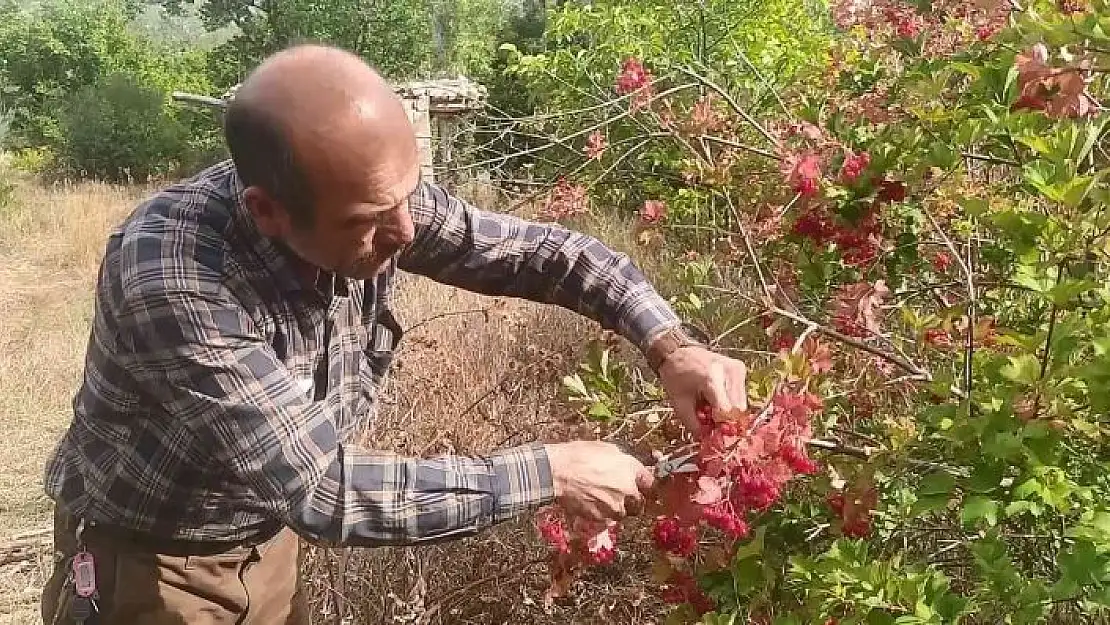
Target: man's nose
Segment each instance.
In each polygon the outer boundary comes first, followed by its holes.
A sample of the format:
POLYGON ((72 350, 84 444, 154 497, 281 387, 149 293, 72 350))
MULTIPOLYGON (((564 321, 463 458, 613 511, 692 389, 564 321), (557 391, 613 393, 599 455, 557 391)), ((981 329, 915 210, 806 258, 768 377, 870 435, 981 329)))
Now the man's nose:
POLYGON ((402 207, 393 212, 390 219, 378 226, 375 236, 397 246, 406 246, 412 243, 415 237, 415 227, 407 207, 402 207))
POLYGON ((407 206, 399 208, 395 228, 398 245, 406 246, 412 243, 415 237, 415 227, 410 213, 407 206))

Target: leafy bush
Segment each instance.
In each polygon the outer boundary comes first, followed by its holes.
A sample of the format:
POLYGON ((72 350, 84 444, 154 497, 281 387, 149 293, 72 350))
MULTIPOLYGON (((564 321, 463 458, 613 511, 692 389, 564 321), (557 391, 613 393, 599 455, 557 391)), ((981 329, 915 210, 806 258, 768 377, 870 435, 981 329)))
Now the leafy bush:
MULTIPOLYGON (((720 351, 741 355, 750 364, 748 413, 726 415, 703 411, 700 432, 687 432, 665 419, 650 427, 637 422, 659 394, 603 350, 567 380, 568 397, 608 433, 631 432, 642 451, 693 446, 700 470, 665 480, 651 509, 661 595, 677 605, 674 621, 798 624, 1103 623, 1110 612, 1109 386, 1110 231, 1107 140, 1110 7, 1104 0, 1009 2, 834 2, 832 14, 840 28, 829 49, 791 83, 770 82, 757 63, 693 63, 684 48, 655 43, 636 51, 598 28, 590 47, 561 59, 525 57, 521 66, 549 88, 551 108, 524 122, 539 145, 553 146, 563 176, 547 196, 548 217, 568 220, 606 205, 638 213, 641 240, 666 254, 676 274, 675 306, 720 351), (593 104, 581 106, 583 75, 596 81, 593 104), (611 48, 623 58, 601 65, 591 51, 611 48)), ((563 594, 580 568, 612 560, 619 527, 584 527, 546 512, 539 523, 553 550, 553 595, 563 594)))
POLYGON ((0 87, 13 113, 11 147, 18 149, 50 149, 67 172, 111 172, 112 178, 129 168, 133 175, 170 171, 177 165, 207 160, 218 128, 203 112, 170 106, 165 94, 175 89, 204 93, 213 91, 207 76, 207 54, 203 49, 169 49, 138 34, 129 27, 137 4, 127 0, 96 0, 89 2, 48 0, 33 8, 11 4, 0 4, 0 87), (81 128, 79 113, 64 119, 66 112, 87 104, 97 117, 89 122, 121 140, 147 142, 133 146, 105 143, 99 147, 86 129, 81 128), (113 112, 95 98, 99 93, 124 108, 113 112), (148 157, 161 159, 141 164, 135 159, 148 157), (133 112, 140 116, 132 122, 126 117, 133 112), (156 92, 159 113, 154 111, 156 92), (165 124, 156 129, 150 124, 165 124))
MULTIPOLYGON (((509 172, 520 173, 525 166, 532 175, 552 176, 577 167, 579 154, 562 149, 545 150, 539 159, 534 152, 545 145, 547 135, 568 136, 581 129, 582 116, 571 112, 589 109, 591 122, 622 114, 621 107, 606 103, 613 97, 612 70, 629 58, 649 59, 658 79, 681 79, 687 70, 705 74, 711 67, 720 86, 751 97, 746 104, 761 108, 774 104, 773 89, 790 81, 798 71, 820 61, 825 56, 830 34, 820 13, 799 0, 708 0, 704 2, 634 2, 627 0, 604 0, 584 4, 567 3, 549 15, 541 46, 519 47, 511 41, 502 46, 512 59, 505 71, 536 109, 549 113, 521 123, 516 120, 509 122, 517 127, 510 133, 496 119, 483 131, 493 138, 476 160, 504 166, 509 172), (748 70, 756 69, 758 78, 748 70)), ((606 183, 619 192, 628 176, 635 176, 633 163, 621 161, 607 175, 606 183)), ((636 142, 636 125, 613 124, 611 130, 628 127, 630 135, 612 135, 611 140, 636 142)), ((651 142, 641 147, 653 149, 651 142)))
POLYGON ((156 89, 139 84, 134 78, 123 74, 113 74, 99 84, 83 87, 65 100, 59 116, 60 128, 65 138, 58 147, 59 162, 68 172, 116 181, 145 181, 148 177, 166 174, 176 167, 175 157, 182 153, 187 140, 185 127, 170 116, 164 106, 165 96, 156 89))

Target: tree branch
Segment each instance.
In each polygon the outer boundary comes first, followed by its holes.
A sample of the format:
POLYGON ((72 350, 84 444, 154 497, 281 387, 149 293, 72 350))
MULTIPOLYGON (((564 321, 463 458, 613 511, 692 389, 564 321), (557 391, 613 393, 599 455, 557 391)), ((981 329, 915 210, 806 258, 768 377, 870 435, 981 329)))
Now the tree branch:
POLYGON ((760 132, 767 141, 772 144, 777 143, 774 137, 764 128, 744 109, 735 100, 728 92, 708 78, 696 72, 688 67, 679 67, 680 71, 695 79, 700 83, 716 92, 724 98, 731 108, 744 118, 753 128, 760 132))

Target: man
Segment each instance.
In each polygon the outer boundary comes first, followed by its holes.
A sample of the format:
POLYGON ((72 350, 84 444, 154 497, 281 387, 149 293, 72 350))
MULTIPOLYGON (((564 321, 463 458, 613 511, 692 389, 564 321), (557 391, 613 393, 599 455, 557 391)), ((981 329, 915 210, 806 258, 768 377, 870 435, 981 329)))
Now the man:
POLYGON ((298 536, 319 544, 354 546, 421 543, 468 536, 554 500, 575 513, 598 519, 623 517, 651 486, 651 472, 612 445, 594 441, 525 445, 474 458, 411 459, 359 447, 347 442, 375 403, 375 390, 402 335, 389 306, 394 271, 405 270, 480 293, 525 298, 571 308, 616 330, 640 347, 660 376, 681 420, 696 428, 695 405, 702 397, 719 410, 745 409, 744 366, 695 344, 680 333, 677 317, 628 260, 589 236, 476 209, 419 178, 418 150, 410 123, 389 85, 354 55, 327 47, 300 46, 270 57, 244 82, 226 112, 226 137, 233 158, 146 200, 110 237, 100 276, 84 381, 75 401, 75 417, 46 469, 45 489, 56 502, 57 567, 43 594, 43 614, 46 623, 70 622, 88 609, 94 585, 98 623, 305 623, 305 613, 296 599, 298 536), (95 585, 82 584, 88 553, 94 562, 95 585), (84 565, 77 584, 69 577, 76 563, 84 565))

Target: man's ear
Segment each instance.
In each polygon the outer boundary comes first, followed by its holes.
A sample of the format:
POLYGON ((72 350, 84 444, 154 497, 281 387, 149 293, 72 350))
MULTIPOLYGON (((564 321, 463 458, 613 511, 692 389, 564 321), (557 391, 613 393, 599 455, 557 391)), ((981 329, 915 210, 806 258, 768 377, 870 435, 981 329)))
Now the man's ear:
POLYGON ((257 226, 263 235, 272 238, 283 239, 288 232, 290 224, 288 215, 281 203, 272 197, 264 190, 256 186, 252 186, 245 189, 243 199, 257 226))

